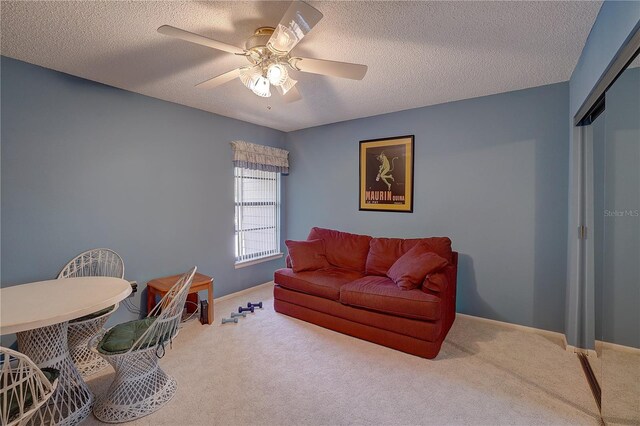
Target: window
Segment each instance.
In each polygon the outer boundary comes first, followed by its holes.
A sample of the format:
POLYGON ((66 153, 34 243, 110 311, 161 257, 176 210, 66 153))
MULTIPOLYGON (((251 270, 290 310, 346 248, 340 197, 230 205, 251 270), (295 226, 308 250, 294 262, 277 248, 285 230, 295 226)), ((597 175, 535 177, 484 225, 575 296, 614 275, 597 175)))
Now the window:
POLYGON ((235 265, 280 255, 280 173, 246 169, 235 166, 235 265))

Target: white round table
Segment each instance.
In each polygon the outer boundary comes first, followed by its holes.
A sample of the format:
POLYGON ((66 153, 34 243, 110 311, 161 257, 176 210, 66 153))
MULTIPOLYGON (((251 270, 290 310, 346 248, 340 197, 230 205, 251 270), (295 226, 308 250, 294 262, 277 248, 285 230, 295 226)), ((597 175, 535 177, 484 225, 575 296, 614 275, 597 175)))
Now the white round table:
POLYGON ((17 333, 19 350, 28 356, 40 367, 51 367, 60 370, 58 386, 49 403, 43 407, 31 420, 31 424, 46 424, 69 425, 77 424, 89 415, 94 398, 88 387, 75 367, 70 357, 67 341, 67 330, 69 321, 111 306, 127 297, 131 292, 130 283, 122 279, 107 277, 84 277, 43 281, 7 287, 0 289, 0 334, 17 333))

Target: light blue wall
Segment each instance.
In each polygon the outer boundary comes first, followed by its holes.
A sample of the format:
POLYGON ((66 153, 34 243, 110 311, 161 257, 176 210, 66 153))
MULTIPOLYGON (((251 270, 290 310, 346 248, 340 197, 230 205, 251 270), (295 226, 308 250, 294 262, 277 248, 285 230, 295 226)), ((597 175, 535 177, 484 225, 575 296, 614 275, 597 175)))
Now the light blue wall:
POLYGON ((304 239, 312 226, 321 226, 377 236, 412 237, 439 235, 449 236, 460 255, 458 293, 458 311, 479 316, 562 332, 564 323, 566 260, 567 177, 568 149, 566 141, 566 117, 568 109, 568 83, 547 86, 366 118, 297 131, 285 135, 293 167, 287 183, 287 238, 304 239), (415 134, 415 204, 413 214, 358 211, 358 148, 360 140, 395 136, 415 134))
MULTIPOLYGON (((234 270, 234 214, 232 154, 229 142, 237 138, 274 146, 282 146, 284 133, 278 131, 121 90, 8 58, 2 56, 1 176, 2 286, 54 278, 67 261, 85 249, 108 246, 121 254, 125 260, 126 278, 138 281, 142 290, 149 279, 181 272, 196 264, 201 272, 214 276, 216 297, 271 280, 274 269, 283 264, 281 260, 234 270)), ((121 307, 114 321, 133 317, 121 307)), ((134 299, 139 304, 141 290, 134 299)))
POLYGON ((624 44, 640 25, 640 2, 607 0, 603 4, 589 35, 569 83, 570 88, 569 131, 570 154, 568 171, 570 187, 568 217, 568 269, 570 273, 567 278, 566 315, 565 334, 569 345, 586 348, 590 347, 589 331, 585 329, 585 323, 589 321, 585 316, 589 310, 585 305, 587 300, 586 289, 577 277, 579 265, 577 261, 578 256, 577 229, 579 224, 579 167, 578 131, 572 126, 575 115, 624 44))

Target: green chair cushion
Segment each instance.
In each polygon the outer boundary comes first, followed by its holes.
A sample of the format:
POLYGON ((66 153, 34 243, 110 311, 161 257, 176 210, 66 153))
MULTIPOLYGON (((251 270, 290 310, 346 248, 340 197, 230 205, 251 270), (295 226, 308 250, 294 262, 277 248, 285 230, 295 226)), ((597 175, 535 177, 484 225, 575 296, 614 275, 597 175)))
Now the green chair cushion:
POLYGON ((48 367, 46 367, 41 369, 45 376, 49 381, 49 382, 53 384, 53 383, 60 375, 60 371, 56 369, 48 367))
MULTIPOLYGON (((4 406, 4 399, 9 398, 9 421, 11 421, 20 414, 20 408, 17 395, 17 390, 15 387, 14 390, 8 394, 0 394, 0 405, 4 406)), ((59 370, 51 368, 42 368, 41 370, 49 382, 52 383, 59 377, 59 370)), ((33 404, 33 396, 31 390, 27 388, 25 396, 23 411, 28 411, 29 407, 33 404)), ((0 382, 4 383, 4 381, 0 376, 0 382)), ((8 385, 12 384, 10 380, 7 384, 8 385)))
MULTIPOLYGON (((115 326, 106 332, 98 345, 98 351, 107 355, 127 352, 133 345, 155 321, 157 317, 148 317, 143 319, 126 322, 115 326)), ((147 347, 155 345, 159 340, 158 338, 152 338, 142 346, 147 347)))
POLYGON ((87 315, 71 320, 70 323, 82 322, 83 321, 96 318, 101 316, 109 312, 114 309, 115 305, 113 305, 108 307, 87 315))

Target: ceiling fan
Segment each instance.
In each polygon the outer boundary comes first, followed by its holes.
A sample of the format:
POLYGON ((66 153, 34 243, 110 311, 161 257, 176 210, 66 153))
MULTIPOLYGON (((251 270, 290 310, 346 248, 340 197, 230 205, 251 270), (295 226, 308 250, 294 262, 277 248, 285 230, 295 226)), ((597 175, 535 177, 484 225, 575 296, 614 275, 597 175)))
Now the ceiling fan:
POLYGON ((168 25, 160 26, 157 31, 162 34, 237 55, 246 57, 250 64, 222 74, 198 84, 195 86, 210 89, 228 82, 238 77, 244 85, 257 95, 263 97, 271 97, 271 86, 275 87, 286 102, 294 102, 302 97, 295 86, 297 82, 289 74, 289 70, 294 70, 311 73, 357 80, 362 80, 367 72, 367 65, 291 56, 290 52, 302 39, 323 17, 321 12, 304 2, 295 0, 290 5, 277 27, 259 27, 247 40, 243 49, 168 25))

